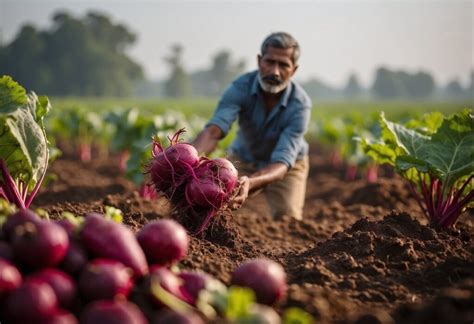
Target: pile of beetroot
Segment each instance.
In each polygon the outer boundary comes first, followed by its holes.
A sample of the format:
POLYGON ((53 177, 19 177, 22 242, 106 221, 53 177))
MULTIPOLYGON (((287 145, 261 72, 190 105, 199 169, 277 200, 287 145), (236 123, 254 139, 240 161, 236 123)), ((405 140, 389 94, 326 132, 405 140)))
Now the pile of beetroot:
POLYGON ((169 199, 180 212, 193 218, 193 222, 196 226, 196 234, 202 233, 208 226, 210 221, 215 215, 218 210, 225 209, 232 198, 238 182, 238 174, 236 168, 229 160, 222 158, 209 159, 205 157, 199 157, 197 150, 191 144, 180 142, 179 138, 185 129, 180 129, 170 140, 170 145, 165 149, 157 138, 153 140, 152 159, 147 168, 146 172, 150 175, 151 181, 157 191, 169 199))
MULTIPOLYGON (((32 210, 24 209, 7 216, 0 232, 0 323, 7 323, 129 323, 200 323, 213 318, 226 318, 234 313, 228 310, 236 307, 230 299, 229 289, 210 275, 202 272, 179 269, 177 263, 185 257, 188 249, 189 238, 184 228, 175 221, 168 219, 153 221, 144 226, 136 233, 107 215, 92 213, 85 216, 51 221, 38 217, 32 210)), ((242 264, 232 273, 232 284, 249 288, 254 292, 256 301, 271 306, 286 294, 286 276, 282 267, 273 261, 265 259, 254 259, 242 264)), ((253 308, 261 310, 267 306, 253 304, 253 308)), ((258 316, 266 312, 256 311, 258 316)))

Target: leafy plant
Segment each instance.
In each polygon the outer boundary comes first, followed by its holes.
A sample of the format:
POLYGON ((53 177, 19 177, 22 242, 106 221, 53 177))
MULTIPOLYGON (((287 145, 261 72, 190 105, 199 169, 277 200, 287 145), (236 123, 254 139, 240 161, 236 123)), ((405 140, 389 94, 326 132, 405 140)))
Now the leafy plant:
POLYGON ((48 145, 43 119, 51 108, 48 98, 44 96, 39 97, 33 92, 29 93, 9 76, 1 76, 0 81, 0 184, 0 196, 21 209, 28 208, 36 195, 40 187, 46 173, 49 158, 48 145))
POLYGON ((437 114, 433 114, 417 122, 413 121, 406 124, 414 129, 386 120, 382 112, 380 122, 382 130, 380 139, 376 140, 360 139, 364 152, 380 163, 387 163, 393 165, 396 171, 408 180, 415 199, 432 224, 445 228, 452 226, 466 207, 472 205, 474 194, 472 180, 474 176, 474 117, 469 109, 440 120, 437 114))
POLYGON ((103 122, 101 117, 98 113, 79 107, 73 107, 75 108, 70 108, 58 115, 57 115, 50 121, 48 129, 58 138, 64 140, 73 145, 79 160, 85 162, 89 162, 92 157, 92 144, 109 139, 108 130, 103 122))

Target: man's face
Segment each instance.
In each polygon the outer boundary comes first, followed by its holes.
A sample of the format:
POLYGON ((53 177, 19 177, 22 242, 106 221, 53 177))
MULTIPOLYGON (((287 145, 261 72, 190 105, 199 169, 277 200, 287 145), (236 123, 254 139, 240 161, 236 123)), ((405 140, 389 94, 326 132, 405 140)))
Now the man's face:
POLYGON ((263 56, 258 55, 258 61, 260 84, 265 92, 278 93, 284 90, 287 86, 289 81, 297 69, 297 65, 294 64, 292 60, 293 48, 284 49, 272 47, 269 47, 263 56))

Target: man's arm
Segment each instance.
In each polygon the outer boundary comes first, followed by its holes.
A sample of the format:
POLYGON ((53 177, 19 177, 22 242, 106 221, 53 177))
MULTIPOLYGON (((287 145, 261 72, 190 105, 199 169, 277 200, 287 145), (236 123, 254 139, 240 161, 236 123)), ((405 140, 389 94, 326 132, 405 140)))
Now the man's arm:
POLYGON ((217 125, 211 124, 200 132, 192 144, 196 149, 200 155, 203 154, 207 155, 214 151, 219 141, 223 136, 223 132, 217 125))
POLYGON ((232 208, 236 209, 240 207, 247 198, 250 193, 269 184, 284 178, 288 170, 287 164, 277 162, 268 165, 265 167, 250 175, 249 177, 245 176, 239 178, 239 182, 240 188, 237 196, 233 199, 232 204, 232 208))

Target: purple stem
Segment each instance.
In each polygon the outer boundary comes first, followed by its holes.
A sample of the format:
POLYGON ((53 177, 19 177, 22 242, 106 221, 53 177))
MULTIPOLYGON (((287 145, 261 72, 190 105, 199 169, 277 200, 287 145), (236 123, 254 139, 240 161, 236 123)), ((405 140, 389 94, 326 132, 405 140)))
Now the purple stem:
POLYGON ((14 203, 17 207, 21 209, 25 209, 25 205, 23 201, 15 183, 9 172, 3 159, 0 159, 0 167, 4 181, 4 185, 3 188, 6 195, 10 203, 14 203))
POLYGON ((430 219, 433 218, 434 212, 434 210, 432 202, 430 199, 430 196, 427 188, 426 179, 426 175, 420 175, 421 181, 421 186, 422 192, 424 199, 428 212, 428 216, 430 219))
POLYGON ((423 205, 423 200, 419 193, 416 190, 414 184, 410 181, 409 180, 410 189, 414 197, 421 209, 423 213, 427 216, 428 216, 428 212, 426 208, 423 205))
POLYGON ((474 190, 471 190, 461 201, 450 206, 449 207, 447 212, 443 217, 441 221, 439 222, 441 226, 446 227, 448 227, 452 225, 460 214, 462 210, 474 197, 474 190))

